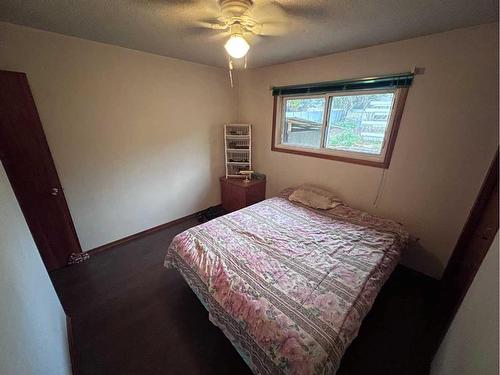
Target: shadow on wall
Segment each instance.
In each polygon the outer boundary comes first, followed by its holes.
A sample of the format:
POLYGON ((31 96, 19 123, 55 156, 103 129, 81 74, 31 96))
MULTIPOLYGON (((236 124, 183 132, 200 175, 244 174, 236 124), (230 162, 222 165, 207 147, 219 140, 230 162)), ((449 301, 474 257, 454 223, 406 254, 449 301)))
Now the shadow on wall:
POLYGON ((420 241, 415 241, 417 242, 410 243, 407 249, 403 252, 402 257, 400 263, 409 267, 413 269, 422 270, 426 270, 426 274, 434 278, 434 275, 440 275, 439 277, 440 279, 444 271, 445 265, 429 250, 423 247, 420 241))
MULTIPOLYGON (((210 157, 209 166, 209 172, 210 184, 215 184, 216 188, 212 189, 217 193, 216 197, 211 196, 209 200, 217 204, 221 204, 220 193, 220 188, 219 177, 225 175, 224 163, 223 124, 219 124, 211 125, 209 132, 209 153, 210 157)), ((211 194, 207 190, 204 194, 211 194)), ((204 196, 204 200, 208 197, 204 196)))

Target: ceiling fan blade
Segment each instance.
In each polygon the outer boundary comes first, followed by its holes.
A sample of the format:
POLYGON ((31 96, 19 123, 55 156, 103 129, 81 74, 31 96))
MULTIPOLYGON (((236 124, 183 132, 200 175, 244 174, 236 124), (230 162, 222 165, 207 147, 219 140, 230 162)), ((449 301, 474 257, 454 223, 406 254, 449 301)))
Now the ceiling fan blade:
POLYGON ((321 18, 329 16, 325 10, 325 9, 323 0, 308 1, 307 4, 300 2, 288 0, 281 0, 277 1, 271 0, 254 0, 255 4, 252 10, 256 14, 256 18, 259 17, 259 22, 269 21, 273 19, 278 20, 286 20, 290 21, 291 18, 321 18))
POLYGON ((190 26, 183 29, 189 34, 187 38, 194 39, 203 40, 208 42, 221 41, 226 39, 229 37, 229 33, 225 31, 219 30, 214 30, 209 28, 196 26, 190 26))
POLYGON ((286 12, 289 16, 301 18, 306 18, 310 19, 313 18, 318 19, 328 17, 328 14, 323 7, 309 7, 302 5, 293 5, 289 6, 281 5, 281 6, 286 12))
POLYGON ((260 0, 256 0, 254 5, 247 13, 250 17, 254 19, 259 23, 263 24, 269 22, 286 22, 287 18, 286 11, 277 3, 268 1, 260 0))
POLYGON ((197 9, 201 9, 206 15, 205 17, 218 18, 221 16, 220 9, 217 0, 198 0, 196 6, 197 9))
POLYGON ((255 27, 255 33, 256 35, 265 37, 268 36, 280 36, 286 34, 289 30, 288 24, 284 22, 265 22, 255 27))
POLYGON ((136 0, 139 2, 149 7, 154 6, 164 15, 167 17, 174 17, 177 19, 192 21, 197 19, 220 18, 220 8, 216 0, 136 0))
POLYGON ((217 19, 211 19, 209 20, 198 20, 193 22, 192 24, 197 27, 202 28, 204 28, 214 30, 224 30, 228 29, 228 26, 223 23, 219 22, 219 20, 217 19))

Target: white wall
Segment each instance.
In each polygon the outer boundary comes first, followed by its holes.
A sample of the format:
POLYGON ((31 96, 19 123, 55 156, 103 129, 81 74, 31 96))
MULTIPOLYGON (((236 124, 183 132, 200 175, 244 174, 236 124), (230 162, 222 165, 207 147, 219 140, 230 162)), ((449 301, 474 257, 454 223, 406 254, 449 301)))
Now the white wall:
POLYGON ((0 22, 0 69, 26 72, 82 247, 86 250, 178 218, 220 203, 218 177, 224 173, 223 158, 222 124, 235 119, 235 106, 226 71, 221 69, 14 25, 0 22))
POLYGON ((498 282, 499 270, 499 243, 497 234, 493 243, 459 309, 431 366, 431 375, 499 375, 499 342, 498 338, 499 326, 499 286, 498 282))
POLYGON ((67 338, 65 315, 38 252, 2 166, 0 163, 0 357, 0 374, 39 375, 56 375, 71 374, 67 338))
POLYGON ((498 144, 498 47, 497 24, 484 25, 290 63, 240 72, 238 77, 239 87, 239 121, 253 123, 254 145, 254 169, 268 176, 268 194, 272 195, 284 188, 306 182, 318 184, 331 189, 351 205, 402 222, 420 241, 405 254, 404 263, 435 277, 440 277, 467 217, 498 144), (405 72, 411 70, 413 66, 425 67, 425 74, 416 76, 408 96, 390 168, 386 171, 383 192, 377 206, 373 205, 383 169, 271 151, 272 101, 270 87, 405 72))

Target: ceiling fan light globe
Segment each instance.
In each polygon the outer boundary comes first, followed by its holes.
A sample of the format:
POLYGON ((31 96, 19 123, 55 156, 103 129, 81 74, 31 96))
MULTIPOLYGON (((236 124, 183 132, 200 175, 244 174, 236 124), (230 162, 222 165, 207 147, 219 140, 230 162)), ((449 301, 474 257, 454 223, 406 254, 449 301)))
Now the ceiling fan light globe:
POLYGON ((236 58, 240 58, 244 57, 247 53, 250 47, 247 41, 240 35, 232 35, 228 40, 224 46, 227 52, 231 57, 236 58))

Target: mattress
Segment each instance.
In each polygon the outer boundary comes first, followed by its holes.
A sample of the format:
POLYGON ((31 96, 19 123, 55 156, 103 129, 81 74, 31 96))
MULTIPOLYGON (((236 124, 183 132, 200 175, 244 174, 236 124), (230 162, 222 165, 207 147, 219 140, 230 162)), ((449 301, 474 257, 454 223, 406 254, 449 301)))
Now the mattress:
POLYGON ((400 224, 342 205, 328 211, 314 210, 289 201, 286 194, 272 198, 189 229, 175 237, 167 251, 164 266, 177 268, 208 311, 210 320, 222 330, 255 374, 333 374, 337 371, 343 354, 357 334, 363 319, 370 309, 380 289, 396 266, 402 250, 406 247, 409 236, 400 224))

